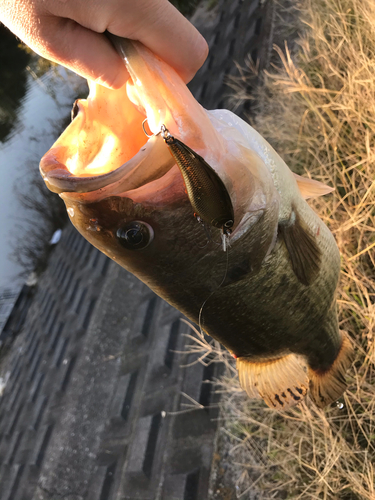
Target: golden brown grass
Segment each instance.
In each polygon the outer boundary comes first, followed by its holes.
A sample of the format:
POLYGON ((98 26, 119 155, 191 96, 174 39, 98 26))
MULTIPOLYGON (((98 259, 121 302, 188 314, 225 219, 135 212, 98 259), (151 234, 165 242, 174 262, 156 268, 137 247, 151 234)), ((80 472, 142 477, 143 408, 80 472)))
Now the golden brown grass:
POLYGON ((222 382, 224 393, 222 404, 225 430, 232 444, 230 453, 237 472, 238 498, 255 498, 249 494, 257 492, 257 498, 269 499, 338 500, 374 500, 375 426, 375 123, 375 0, 304 0, 298 5, 299 15, 306 27, 297 52, 292 59, 286 46, 277 50, 282 64, 265 75, 264 84, 255 99, 262 105, 254 125, 273 145, 294 171, 335 186, 335 193, 311 202, 335 236, 342 254, 342 270, 338 296, 341 329, 346 330, 355 341, 357 357, 348 374, 349 388, 338 404, 320 411, 309 400, 291 411, 280 413, 272 411, 261 402, 248 400, 241 390, 231 363, 227 361, 227 375, 222 382))

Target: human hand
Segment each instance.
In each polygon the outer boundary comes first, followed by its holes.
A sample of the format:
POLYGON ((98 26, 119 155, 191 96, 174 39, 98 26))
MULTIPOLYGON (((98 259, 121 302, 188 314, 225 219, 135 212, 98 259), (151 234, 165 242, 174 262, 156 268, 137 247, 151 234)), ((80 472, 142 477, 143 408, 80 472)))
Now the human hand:
POLYGON ((44 57, 67 67, 84 77, 111 88, 119 88, 127 81, 129 75, 123 63, 109 40, 103 33, 107 30, 115 35, 140 41, 173 67, 186 82, 190 81, 207 57, 208 47, 204 39, 188 20, 167 0, 0 0, 0 19, 7 27, 36 52, 44 57))

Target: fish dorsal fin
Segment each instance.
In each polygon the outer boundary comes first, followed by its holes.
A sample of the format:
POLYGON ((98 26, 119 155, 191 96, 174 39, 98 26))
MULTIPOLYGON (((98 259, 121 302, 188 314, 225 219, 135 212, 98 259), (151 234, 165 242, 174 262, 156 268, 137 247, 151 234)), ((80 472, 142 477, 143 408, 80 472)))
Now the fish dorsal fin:
POLYGON ((318 372, 309 367, 308 371, 310 379, 310 397, 318 407, 323 407, 336 401, 343 393, 347 386, 345 379, 345 371, 349 368, 353 361, 354 355, 353 347, 351 341, 346 333, 341 332, 342 342, 340 350, 335 360, 330 368, 323 372, 318 372))
POLYGON ((307 393, 309 385, 309 379, 307 373, 307 365, 305 359, 295 354, 289 354, 277 359, 273 359, 260 362, 251 361, 245 357, 241 357, 237 358, 237 367, 239 374, 240 384, 250 398, 262 398, 268 406, 273 409, 284 410, 301 402, 307 393))
POLYGON ((290 257, 292 267, 295 274, 301 283, 307 286, 313 283, 319 272, 321 264, 322 254, 315 237, 310 232, 296 211, 293 209, 290 220, 279 223, 279 233, 282 237, 284 241, 290 257))
POLYGON ((301 194, 304 199, 314 198, 333 192, 335 189, 318 181, 308 178, 303 177, 297 174, 293 173, 294 176, 301 194))

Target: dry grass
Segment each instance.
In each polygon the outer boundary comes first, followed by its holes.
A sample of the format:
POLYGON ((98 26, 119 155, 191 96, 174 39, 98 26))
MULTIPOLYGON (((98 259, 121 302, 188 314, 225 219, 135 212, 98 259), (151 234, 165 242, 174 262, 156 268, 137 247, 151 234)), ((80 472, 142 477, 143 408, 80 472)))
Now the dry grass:
POLYGON ((303 0, 298 7, 301 19, 305 22, 306 30, 299 42, 299 51, 291 58, 287 47, 277 51, 283 63, 265 75, 264 85, 256 99, 262 105, 254 125, 273 145, 293 170, 336 187, 335 193, 311 202, 335 236, 342 254, 342 270, 338 296, 341 328, 349 333, 356 345, 357 359, 348 374, 349 387, 340 403, 322 411, 308 401, 289 412, 278 413, 266 408, 264 404, 244 397, 231 364, 227 363, 228 375, 222 382, 224 391, 223 410, 225 430, 232 444, 230 453, 237 470, 238 498, 249 499, 257 491, 257 498, 269 499, 338 500, 374 500, 375 426, 375 189, 375 0, 303 0))

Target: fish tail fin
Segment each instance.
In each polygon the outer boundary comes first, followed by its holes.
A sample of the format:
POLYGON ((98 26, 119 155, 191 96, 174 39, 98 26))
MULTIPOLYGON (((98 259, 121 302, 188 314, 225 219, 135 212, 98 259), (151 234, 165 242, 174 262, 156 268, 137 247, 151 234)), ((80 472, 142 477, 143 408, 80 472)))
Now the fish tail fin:
POLYGON ((350 339, 345 333, 341 332, 342 340, 341 347, 336 358, 328 370, 321 372, 309 368, 310 388, 310 397, 317 406, 321 408, 337 400, 343 393, 345 391, 347 386, 345 378, 345 373, 352 363, 354 356, 354 350, 350 339))
POLYGON ((308 390, 309 384, 306 361, 302 357, 295 354, 289 354, 282 357, 258 362, 251 361, 245 357, 241 357, 237 358, 237 367, 239 374, 239 379, 242 387, 251 398, 262 398, 270 408, 281 410, 286 409, 299 403, 303 400, 308 390))

